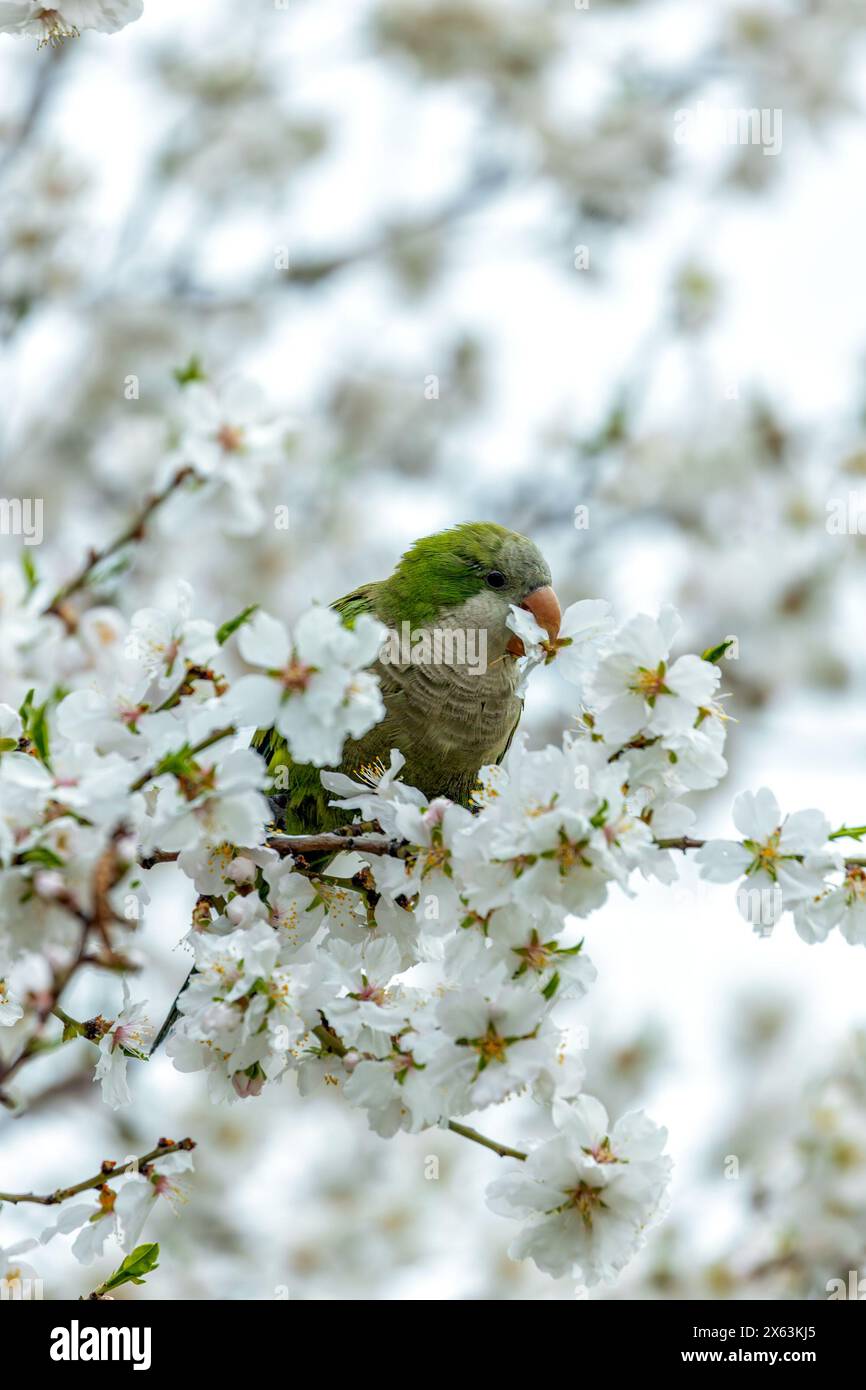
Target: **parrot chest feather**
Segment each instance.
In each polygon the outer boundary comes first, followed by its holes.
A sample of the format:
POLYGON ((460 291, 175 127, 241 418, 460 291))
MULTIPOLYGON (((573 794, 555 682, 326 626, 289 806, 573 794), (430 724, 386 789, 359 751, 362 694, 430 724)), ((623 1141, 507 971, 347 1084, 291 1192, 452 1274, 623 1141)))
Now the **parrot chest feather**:
POLYGON ((430 797, 443 795, 464 803, 476 785, 479 767, 501 759, 521 714, 522 704, 516 695, 518 674, 515 661, 507 658, 489 666, 483 673, 470 671, 467 667, 430 664, 377 667, 387 712, 385 719, 360 741, 345 746, 342 770, 352 776, 363 764, 378 759, 387 767, 391 749, 397 747, 407 760, 400 777, 430 797))

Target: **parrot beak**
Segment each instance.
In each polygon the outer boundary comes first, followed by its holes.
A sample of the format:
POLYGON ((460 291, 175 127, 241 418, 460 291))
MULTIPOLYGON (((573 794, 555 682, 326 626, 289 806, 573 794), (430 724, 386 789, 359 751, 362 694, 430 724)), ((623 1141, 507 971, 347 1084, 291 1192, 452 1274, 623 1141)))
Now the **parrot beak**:
MULTIPOLYGON (((556 594, 551 586, 543 586, 530 593, 519 606, 530 612, 540 626, 546 630, 550 641, 554 641, 558 635, 561 623, 561 610, 556 594)), ((521 639, 516 634, 511 637, 506 649, 512 656, 519 657, 525 655, 525 648, 521 639)))

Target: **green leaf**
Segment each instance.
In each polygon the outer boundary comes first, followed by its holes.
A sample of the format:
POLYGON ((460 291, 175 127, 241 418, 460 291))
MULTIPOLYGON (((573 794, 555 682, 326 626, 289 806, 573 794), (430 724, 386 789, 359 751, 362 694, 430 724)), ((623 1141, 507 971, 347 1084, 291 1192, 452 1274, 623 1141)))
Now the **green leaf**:
POLYGON ((252 604, 244 609, 237 615, 221 625, 217 630, 216 635, 217 642, 221 646, 242 626, 250 619, 259 608, 259 604, 252 604))
POLYGON ((126 1283, 142 1284, 146 1275, 158 1268, 159 1247, 158 1243, 138 1245, 108 1279, 100 1287, 99 1292, 103 1294, 126 1283))
POLYGON ((37 569, 30 549, 25 547, 21 556, 21 563, 27 586, 27 592, 28 596, 33 593, 38 584, 39 580, 37 569))
POLYGON ((543 997, 548 1000, 552 998, 558 988, 560 981, 560 976, 558 972, 555 972, 542 991, 543 997))
POLYGON ((179 386, 183 387, 194 382, 201 382, 207 379, 200 359, 197 354, 192 354, 185 366, 174 368, 172 373, 179 386))
POLYGON ((717 663, 728 649, 734 642, 735 638, 729 638, 718 645, 705 650, 702 655, 702 660, 712 664, 717 663))
POLYGON ((47 868, 63 868, 66 862, 54 851, 50 847, 43 845, 38 845, 25 850, 20 857, 23 862, 34 863, 47 868))
POLYGON ((47 718, 48 701, 37 707, 34 703, 35 689, 30 689, 27 694, 19 710, 24 728, 24 735, 34 744, 41 759, 47 764, 49 760, 49 738, 47 718))

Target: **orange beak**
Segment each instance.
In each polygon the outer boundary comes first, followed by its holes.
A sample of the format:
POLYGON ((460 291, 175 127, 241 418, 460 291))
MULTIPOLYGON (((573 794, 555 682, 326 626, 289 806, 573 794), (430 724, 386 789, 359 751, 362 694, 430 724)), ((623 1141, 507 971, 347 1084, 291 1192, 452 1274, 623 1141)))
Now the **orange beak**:
MULTIPOLYGON (((543 586, 531 592, 519 606, 532 614, 539 626, 545 629, 550 641, 554 641, 558 635, 561 623, 561 610, 556 594, 551 586, 543 586)), ((515 657, 525 656, 525 648, 521 639, 515 633, 509 641, 506 650, 515 657)))

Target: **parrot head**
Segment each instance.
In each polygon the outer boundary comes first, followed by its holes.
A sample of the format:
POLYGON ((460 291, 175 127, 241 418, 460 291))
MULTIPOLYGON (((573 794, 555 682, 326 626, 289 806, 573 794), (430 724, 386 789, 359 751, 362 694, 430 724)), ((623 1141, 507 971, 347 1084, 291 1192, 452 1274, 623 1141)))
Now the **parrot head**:
POLYGON ((551 584, 550 570, 537 546, 528 538, 494 523, 476 522, 461 524, 417 540, 403 556, 390 580, 383 585, 383 616, 390 625, 406 620, 417 629, 447 622, 452 625, 486 630, 488 650, 493 658, 508 654, 515 658, 524 654, 523 642, 505 625, 512 604, 527 609, 552 640, 558 633, 561 619, 560 606, 551 584))

